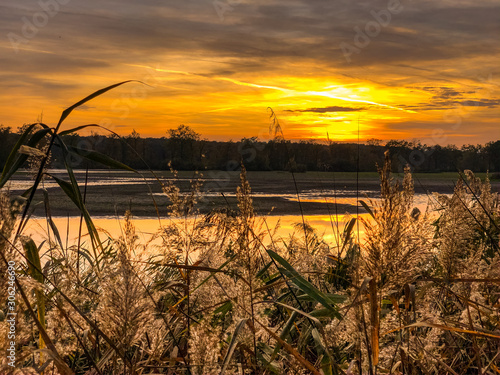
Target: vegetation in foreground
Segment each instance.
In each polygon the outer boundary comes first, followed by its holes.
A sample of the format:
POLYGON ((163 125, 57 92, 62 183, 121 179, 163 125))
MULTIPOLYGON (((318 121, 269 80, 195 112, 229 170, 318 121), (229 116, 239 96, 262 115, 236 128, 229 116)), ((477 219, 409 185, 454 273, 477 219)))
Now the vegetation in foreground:
MULTIPOLYGON (((263 218, 254 216, 250 187, 242 167, 237 211, 223 210, 193 219, 199 184, 194 180, 191 194, 181 194, 175 184, 163 184, 164 193, 171 199, 170 214, 186 219, 159 228, 153 239, 144 243, 138 240, 130 213, 126 214, 122 237, 105 238, 94 228, 71 168, 67 167, 69 181, 56 180, 80 210, 88 235, 75 244, 62 243, 47 206, 48 239, 44 245, 22 236, 22 229, 29 219, 29 207, 51 147, 58 134, 59 126, 40 135, 51 135, 44 152, 34 151, 42 137, 28 136, 15 150, 0 179, 1 186, 29 157, 38 158, 39 171, 33 187, 21 199, 12 199, 4 190, 0 197, 0 304, 4 316, 8 306, 8 262, 16 262, 16 307, 15 370, 3 356, 0 373, 89 374, 370 374, 382 373, 405 374, 499 374, 500 350, 499 303, 500 262, 499 241, 500 212, 498 194, 492 192, 488 180, 482 181, 468 171, 458 183, 452 196, 435 195, 433 210, 421 212, 413 207, 413 182, 408 170, 400 184, 391 177, 389 157, 380 171, 382 199, 364 203, 372 218, 359 223, 353 217, 343 229, 331 223, 337 235, 335 244, 325 243, 305 221, 288 238, 278 238, 263 218), (355 229, 358 224, 365 226, 366 238, 360 242, 355 229)), ((0 321, 0 351, 7 352, 8 321, 0 321)), ((112 165, 102 154, 86 155, 112 165)))

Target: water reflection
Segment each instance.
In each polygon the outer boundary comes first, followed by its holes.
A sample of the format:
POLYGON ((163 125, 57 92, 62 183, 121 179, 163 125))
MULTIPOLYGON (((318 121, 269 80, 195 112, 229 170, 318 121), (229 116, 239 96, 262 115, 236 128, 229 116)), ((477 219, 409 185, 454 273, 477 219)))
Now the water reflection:
MULTIPOLYGON (((270 233, 265 236, 264 243, 268 244, 281 238, 289 238, 292 234, 303 239, 302 220, 301 215, 287 215, 283 216, 261 216, 257 218, 263 220, 263 228, 268 228, 271 233, 278 224, 278 229, 271 240, 270 233)), ((331 246, 337 246, 337 231, 342 232, 346 223, 354 216, 344 215, 310 215, 304 217, 305 222, 309 225, 331 246)), ((152 237, 162 227, 173 223, 181 225, 185 219, 189 227, 205 218, 201 216, 196 218, 181 219, 173 218, 149 218, 139 217, 133 218, 133 223, 140 241, 144 243, 150 241, 152 237)), ((56 217, 52 218, 59 231, 63 244, 73 245, 77 243, 80 229, 80 217, 56 217)), ((124 219, 113 217, 97 217, 92 220, 100 232, 103 239, 108 237, 117 238, 123 234, 124 219)), ((32 218, 25 234, 33 237, 38 244, 49 238, 48 224, 45 218, 32 218)), ((82 228, 82 243, 89 240, 84 222, 82 228)), ((364 233, 362 225, 359 225, 359 238, 363 239, 364 233)), ((363 214, 358 216, 368 218, 368 214, 363 214)))
MULTIPOLYGON (((363 200, 370 204, 370 200, 377 201, 380 193, 376 190, 355 190, 346 188, 342 190, 318 189, 319 184, 310 184, 311 189, 303 189, 300 193, 300 202, 327 203, 331 206, 320 212, 330 212, 337 215, 309 215, 304 217, 305 221, 330 245, 335 246, 337 242, 338 232, 342 232, 346 223, 352 216, 340 215, 341 210, 335 211, 336 205, 342 206, 343 211, 347 205, 352 207, 350 212, 356 212, 358 206, 360 217, 370 218, 359 204, 359 200, 363 200)), ((127 175, 115 172, 94 170, 88 181, 87 186, 106 186, 113 185, 123 187, 129 186, 126 192, 145 191, 142 187, 133 188, 129 185, 157 184, 157 180, 152 177, 139 177, 135 175, 127 175)), ((302 219, 301 215, 264 216, 267 226, 272 230, 279 222, 278 237, 288 237, 294 233, 299 237, 303 235, 300 226, 302 219)), ((140 239, 143 243, 149 241, 159 228, 172 222, 180 224, 178 219, 167 218, 139 217, 133 219, 140 239)), ((72 244, 76 243, 79 235, 80 217, 55 217, 54 221, 65 243, 72 244)), ((104 239, 108 235, 116 239, 122 234, 123 218, 98 216, 93 218, 95 226, 100 229, 104 239)), ((281 188, 264 191, 253 191, 253 198, 265 198, 280 199, 291 202, 298 202, 297 194, 291 193, 292 190, 281 189, 281 193, 274 193, 281 188)), ((39 243, 47 238, 48 226, 44 218, 33 218, 26 233, 32 235, 39 243)), ((30 187, 32 183, 27 173, 11 181, 9 186, 10 190, 24 190, 30 187)), ((426 210, 430 198, 424 194, 416 194, 414 198, 414 206, 419 208, 422 212, 426 210)), ((203 197, 221 197, 221 191, 203 191, 203 197)), ((356 234, 362 241, 364 235, 363 226, 355 226, 356 234)), ((48 188, 57 187, 56 183, 49 179, 43 182, 43 187, 48 188)), ((78 181, 85 181, 85 171, 75 171, 78 181)), ((224 192, 224 197, 236 197, 234 190, 224 192)), ((60 175, 65 172, 58 170, 50 170, 51 174, 60 175)), ((192 221, 203 220, 201 217, 188 219, 192 221)), ((161 176, 161 181, 167 180, 172 177, 161 176)), ((180 178, 176 181, 190 181, 186 178, 180 178)), ((297 213, 297 209, 286 212, 297 213)), ((210 181, 220 181, 211 177, 210 181)), ((269 235, 265 241, 271 242, 269 235)), ((165 195, 162 193, 152 193, 156 195, 165 195)), ((87 236, 82 240, 88 240, 87 236)), ((83 230, 85 235, 85 224, 83 230)))

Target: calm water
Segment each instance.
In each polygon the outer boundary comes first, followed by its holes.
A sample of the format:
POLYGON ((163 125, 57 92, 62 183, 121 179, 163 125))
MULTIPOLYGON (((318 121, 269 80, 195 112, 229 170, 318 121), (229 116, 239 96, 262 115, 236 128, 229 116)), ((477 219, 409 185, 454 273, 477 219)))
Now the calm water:
MULTIPOLYGON (((351 216, 343 215, 334 216, 324 215, 312 215, 310 216, 304 216, 305 221, 314 228, 318 234, 323 236, 324 240, 334 247, 336 243, 335 233, 337 224, 341 232, 351 216)), ((288 215, 286 216, 275 216, 257 217, 264 220, 271 231, 279 224, 279 228, 272 240, 277 240, 279 237, 284 238, 288 237, 294 233, 298 236, 304 236, 301 228, 302 220, 301 216, 295 215, 288 215)), ((178 225, 183 225, 185 219, 176 219, 164 218, 160 220, 156 218, 135 217, 132 221, 135 227, 141 242, 146 243, 158 231, 160 227, 174 223, 178 225)), ((70 218, 55 217, 53 219, 60 233, 63 243, 74 244, 78 242, 79 227, 80 221, 80 217, 68 217, 70 218)), ((123 233, 124 218, 101 217, 97 217, 92 219, 96 227, 101 233, 101 238, 106 238, 107 235, 116 238, 123 233)), ((24 234, 30 234, 38 242, 48 239, 48 225, 45 218, 36 217, 31 219, 30 223, 24 234)), ((196 220, 200 221, 203 217, 187 219, 187 225, 192 226, 196 220)), ((83 223, 82 230, 83 237, 88 239, 85 223, 83 223)), ((264 243, 270 243, 271 239, 269 235, 265 238, 264 243)), ((360 236, 362 239, 364 232, 362 226, 360 226, 360 236)), ((361 214, 360 217, 368 218, 368 214, 361 214)))
MULTIPOLYGON (((332 246, 336 245, 336 238, 338 231, 342 232, 348 221, 357 215, 333 215, 305 215, 304 220, 316 230, 317 234, 322 235, 325 241, 332 246)), ((183 219, 169 218, 133 217, 132 221, 142 242, 147 242, 161 227, 174 223, 181 226, 186 219, 188 225, 193 225, 195 221, 203 221, 203 216, 196 218, 183 219)), ((282 216, 258 216, 258 218, 264 220, 270 230, 279 225, 276 237, 288 237, 293 234, 303 236, 301 226, 303 218, 299 215, 286 215, 282 216)), ((80 221, 80 217, 54 217, 53 219, 59 231, 63 241, 69 244, 76 243, 78 239, 80 221)), ((116 238, 123 234, 124 217, 94 217, 93 221, 97 229, 102 233, 102 237, 110 236, 116 238)), ((39 241, 47 240, 48 226, 46 219, 41 217, 33 217, 25 233, 32 236, 39 241)), ((415 195, 414 206, 419 208, 422 212, 426 209, 429 198, 425 195, 415 195)), ((359 233, 360 240, 364 238, 363 224, 359 224, 355 228, 359 233)), ((343 198, 344 203, 356 205, 356 198, 343 198)), ((370 221, 370 215, 361 212, 358 217, 370 221)), ((324 202, 324 197, 311 197, 307 199, 324 202)), ((87 234, 84 222, 81 230, 83 234, 87 234)), ((271 238, 267 235, 265 242, 270 244, 271 238)))
MULTIPOLYGON (((158 182, 154 179, 149 177, 145 178, 132 174, 116 173, 112 171, 91 171, 92 177, 87 181, 88 186, 102 187, 111 186, 131 192, 136 190, 147 192, 146 184, 154 184, 158 182)), ((336 190, 334 197, 331 190, 319 188, 313 184, 300 191, 300 200, 304 203, 328 203, 334 208, 335 204, 352 206, 351 212, 355 212, 358 201, 355 190, 347 188, 336 190)), ((326 241, 334 246, 336 242, 334 232, 337 225, 342 233, 345 224, 349 217, 336 212, 333 208, 330 215, 309 215, 304 218, 326 241)), ((277 235, 283 237, 287 237, 295 232, 298 236, 303 235, 299 226, 297 230, 296 224, 302 224, 302 216, 296 215, 264 216, 269 228, 274 228, 279 222, 280 226, 277 235)), ((179 219, 143 217, 135 217, 133 221, 140 239, 145 242, 163 225, 168 225, 171 220, 179 224, 179 219)), ((77 242, 80 221, 79 217, 73 216, 69 217, 53 217, 64 242, 71 244, 77 242)), ((123 218, 104 216, 93 216, 94 224, 102 231, 103 237, 109 235, 115 238, 122 234, 123 218)), ((255 189, 252 195, 256 201, 260 198, 274 198, 297 203, 297 195, 287 191, 276 189, 269 191, 255 189)), ((33 217, 25 233, 34 236, 39 242, 47 238, 47 224, 45 219, 40 217, 33 217)), ((21 176, 11 181, 9 187, 10 191, 19 191, 27 189, 32 183, 28 176, 21 176)), ((422 211, 426 208, 428 201, 428 196, 424 194, 415 194, 414 205, 422 211)), ((54 181, 44 181, 44 188, 54 191, 60 190, 54 181)), ((359 196, 376 196, 377 190, 358 190, 359 196)), ((224 193, 224 197, 235 197, 235 188, 228 187, 224 193)), ((220 192, 203 191, 203 196, 207 198, 220 196, 220 192)), ((85 176, 85 171, 76 171, 77 178, 81 181, 85 176)), ((363 238, 363 227, 359 225, 359 238, 363 238)), ((265 179, 259 181, 263 186, 267 186, 265 179)), ((60 171, 54 170, 50 173, 59 174, 64 174, 60 171)), ((181 178, 177 181, 189 181, 189 179, 181 178)), ((157 196, 163 193, 152 193, 157 196)), ((369 218, 365 213, 360 215, 369 218)), ((362 207, 359 212, 364 213, 362 207)), ((112 195, 108 199, 113 200, 112 195)), ((325 208, 324 213, 329 212, 325 208)), ((218 180, 213 178, 209 181, 218 180)), ((267 238, 268 243, 272 240, 267 238)), ((377 188, 376 183, 373 189, 377 188)), ((201 220, 201 218, 191 220, 201 220)))

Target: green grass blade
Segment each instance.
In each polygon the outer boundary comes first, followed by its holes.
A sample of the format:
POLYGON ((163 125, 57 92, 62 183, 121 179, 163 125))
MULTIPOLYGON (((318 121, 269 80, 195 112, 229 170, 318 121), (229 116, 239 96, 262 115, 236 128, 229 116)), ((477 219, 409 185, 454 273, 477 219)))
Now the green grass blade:
POLYGON ((330 309, 323 308, 319 308, 309 312, 309 316, 310 315, 318 319, 328 319, 336 317, 337 315, 333 313, 332 312, 330 309))
POLYGON ((243 319, 238 322, 238 323, 232 336, 225 358, 224 358, 220 375, 224 374, 228 366, 235 349, 238 341, 238 336, 242 330, 246 323, 247 319, 243 319))
POLYGON ((321 324, 319 320, 313 316, 306 312, 289 305, 279 302, 273 302, 276 304, 291 310, 306 317, 315 324, 319 327, 321 327, 321 324))
POLYGON ((322 356, 321 361, 321 365, 322 371, 324 375, 332 375, 333 371, 332 367, 333 361, 326 347, 324 346, 319 333, 317 329, 313 328, 311 332, 313 338, 315 343, 318 354, 322 356))
POLYGON ((84 129, 88 127, 100 127, 100 125, 94 124, 86 124, 88 125, 83 125, 63 131, 61 131, 58 133, 61 137, 78 131, 84 129))
POLYGON ((59 231, 52 218, 48 193, 46 189, 43 189, 42 192, 43 192, 46 217, 50 227, 62 251, 62 249, 64 249, 62 241, 60 235, 59 231))
POLYGON ((283 372, 279 362, 275 360, 271 360, 273 354, 274 348, 267 344, 260 341, 258 345, 259 349, 257 353, 259 359, 264 365, 267 372, 264 372, 264 374, 270 373, 276 375, 282 375, 283 372))
MULTIPOLYGON (((323 294, 331 301, 335 304, 339 304, 345 302, 345 301, 348 297, 344 295, 327 293, 323 294)), ((305 294, 301 295, 298 295, 297 298, 301 301, 303 301, 314 302, 314 301, 309 295, 305 294)))
MULTIPOLYGON (((88 212, 83 200, 82 195, 72 168, 67 161, 69 152, 68 148, 59 135, 56 135, 59 144, 63 150, 64 163, 70 180, 70 186, 73 192, 73 196, 76 201, 77 206, 84 218, 93 246, 97 246, 101 249, 104 249, 98 233, 88 212)), ((97 254, 96 256, 96 263, 97 261, 97 254)))
POLYGON ((274 262, 270 261, 261 269, 260 269, 256 275, 256 278, 262 279, 263 281, 267 281, 265 280, 264 279, 264 275, 272 264, 274 262))
POLYGON ((286 260, 272 250, 267 250, 268 254, 282 266, 282 272, 289 277, 294 284, 305 293, 321 304, 332 312, 336 317, 340 319, 341 317, 334 305, 333 301, 330 300, 327 296, 299 274, 286 260))
MULTIPOLYGON (((70 115, 72 111, 78 107, 99 96, 107 92, 108 91, 113 89, 126 83, 132 82, 135 80, 128 80, 115 84, 111 85, 102 89, 98 90, 76 103, 69 107, 63 111, 56 127, 56 132, 58 131, 60 126, 65 119, 70 115)), ((138 80, 134 82, 139 82, 138 80)))
POLYGON ((228 312, 233 308, 233 304, 232 301, 228 301, 226 302, 215 310, 214 309, 213 315, 216 315, 220 313, 223 315, 224 315, 228 312))
POLYGON ((370 215, 373 218, 375 218, 374 214, 372 210, 365 201, 361 200, 359 200, 359 202, 363 207, 370 215))
POLYGON ((236 255, 234 255, 226 261, 219 267, 218 268, 213 270, 209 276, 208 276, 199 284, 190 292, 191 294, 199 288, 204 284, 211 278, 215 275, 216 272, 223 272, 222 269, 234 259, 235 259, 236 255))
POLYGON ((38 249, 36 245, 32 239, 27 240, 23 245, 28 261, 29 271, 30 276, 38 282, 43 284, 44 278, 41 272, 41 264, 38 249))
POLYGON ((349 242, 348 240, 351 236, 354 226, 356 222, 356 218, 352 218, 346 226, 345 225, 344 232, 344 240, 340 253, 341 255, 344 254, 344 251, 346 247, 349 242))
MULTIPOLYGON (((102 248, 102 244, 99 237, 97 230, 94 225, 92 220, 83 202, 76 180, 73 175, 73 183, 70 183, 59 178, 53 175, 50 175, 61 188, 63 191, 77 207, 83 215, 92 242, 102 248)), ((97 262, 97 255, 95 260, 97 262)))
POLYGON ((79 209, 80 207, 80 200, 75 196, 72 185, 68 182, 57 177, 51 174, 48 175, 52 178, 53 178, 56 183, 60 186, 63 191, 71 200, 79 209))
MULTIPOLYGON (((33 240, 29 239, 27 242, 23 243, 23 245, 28 262, 28 272, 31 277, 42 285, 44 281, 44 277, 41 271, 41 263, 39 254, 39 250, 33 240)), ((46 328, 45 319, 45 298, 43 292, 37 288, 35 291, 36 301, 37 305, 38 319, 44 330, 46 328)), ((39 349, 45 348, 45 344, 41 334, 39 340, 39 349)))
MULTIPOLYGON (((293 327, 299 313, 297 311, 293 311, 282 330, 280 334, 280 338, 284 341, 286 341, 286 339, 289 335, 292 328, 293 327)), ((277 342, 277 343, 274 350, 270 360, 269 362, 272 362, 276 357, 278 353, 282 346, 280 342, 277 342)))
POLYGON ((69 152, 83 157, 87 159, 104 165, 112 168, 125 170, 133 172, 138 173, 136 170, 108 156, 99 152, 67 145, 67 148, 69 152))
MULTIPOLYGON (((26 224, 26 216, 39 184, 42 178, 44 168, 55 140, 57 138, 58 132, 62 123, 74 109, 82 105, 96 97, 101 95, 110 90, 126 83, 131 82, 131 80, 127 80, 107 87, 99 90, 79 101, 63 111, 57 125, 52 133, 52 136, 46 150, 46 156, 42 159, 33 187, 32 191, 27 201, 16 233, 16 237, 20 235, 26 224)), ((97 238, 99 242, 98 235, 97 238)))
POLYGON ((356 218, 352 218, 346 226, 344 230, 344 235, 345 233, 346 238, 350 237, 351 234, 353 230, 354 226, 356 222, 356 218))
POLYGON ((23 145, 34 148, 38 143, 42 139, 46 136, 45 135, 52 131, 50 128, 45 128, 38 131, 32 135, 28 142, 24 144, 26 137, 20 136, 23 140, 21 143, 18 141, 9 156, 3 171, 0 180, 0 188, 2 188, 5 184, 12 176, 24 163, 28 159, 28 155, 19 152, 23 145))
MULTIPOLYGON (((5 176, 7 172, 11 170, 12 166, 14 165, 14 161, 18 155, 18 151, 21 145, 23 145, 25 141, 28 137, 33 128, 37 125, 36 124, 32 124, 25 130, 12 149, 8 157, 3 169, 2 174, 0 178, 0 183, 5 180, 5 176)), ((3 184, 0 185, 1 186, 3 186, 3 184)))

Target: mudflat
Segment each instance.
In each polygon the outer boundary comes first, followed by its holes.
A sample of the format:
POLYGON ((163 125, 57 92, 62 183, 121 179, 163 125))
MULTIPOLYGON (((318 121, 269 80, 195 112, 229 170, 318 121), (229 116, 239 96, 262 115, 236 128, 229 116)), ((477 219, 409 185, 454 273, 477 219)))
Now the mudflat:
MULTIPOLYGON (((75 174, 90 214, 96 216, 107 216, 122 215, 128 209, 136 216, 148 216, 167 215, 170 201, 162 189, 162 185, 173 184, 179 188, 181 194, 188 194, 197 181, 199 185, 198 202, 196 206, 200 213, 223 209, 237 210, 236 190, 240 183, 239 171, 205 171, 197 173, 192 171, 180 171, 175 178, 171 172, 163 171, 143 171, 138 174, 130 172, 110 170, 91 170, 87 173, 79 169, 75 174)), ((292 173, 280 171, 258 172, 248 171, 247 178, 251 187, 254 206, 257 214, 276 215, 308 215, 364 212, 363 208, 357 206, 357 199, 377 198, 380 192, 379 177, 377 173, 333 172, 320 172, 292 173)), ((451 194, 457 181, 460 177, 458 173, 418 173, 413 175, 416 195, 434 193, 451 194)), ((51 216, 71 216, 78 215, 79 211, 56 183, 48 176, 41 185, 48 191, 51 216)), ((9 188, 13 194, 19 194, 33 183, 29 172, 24 171, 16 175, 9 188)), ((35 197, 34 215, 45 216, 45 207, 42 194, 38 192, 35 197)), ((63 179, 67 179, 63 170, 50 170, 51 174, 63 179)), ((491 180, 492 191, 500 191, 500 180, 491 180)), ((393 178, 401 180, 404 175, 396 173, 393 178)), ((478 174, 477 177, 485 178, 486 174, 478 174)))

